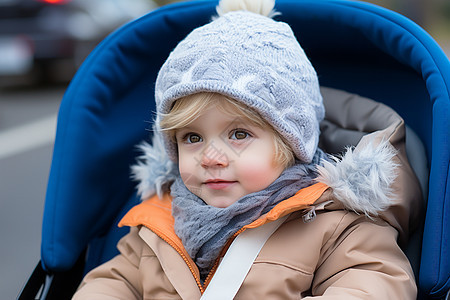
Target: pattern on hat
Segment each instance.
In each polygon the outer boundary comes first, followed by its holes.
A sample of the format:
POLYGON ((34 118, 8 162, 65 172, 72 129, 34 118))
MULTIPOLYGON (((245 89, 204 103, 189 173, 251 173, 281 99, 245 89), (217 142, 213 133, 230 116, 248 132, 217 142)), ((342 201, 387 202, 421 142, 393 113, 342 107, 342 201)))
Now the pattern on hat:
MULTIPOLYGON (((258 14, 246 11, 236 11, 227 13, 208 24, 194 30, 174 49, 160 70, 156 81, 155 96, 157 108, 157 124, 160 120, 162 114, 167 114, 176 100, 185 96, 201 92, 216 92, 230 97, 254 109, 283 136, 293 150, 297 158, 306 163, 310 162, 316 150, 320 133, 319 122, 324 118, 324 110, 317 75, 293 33, 289 25, 258 14)), ((164 141, 170 159, 177 161, 177 149, 173 141, 164 134, 164 141)))

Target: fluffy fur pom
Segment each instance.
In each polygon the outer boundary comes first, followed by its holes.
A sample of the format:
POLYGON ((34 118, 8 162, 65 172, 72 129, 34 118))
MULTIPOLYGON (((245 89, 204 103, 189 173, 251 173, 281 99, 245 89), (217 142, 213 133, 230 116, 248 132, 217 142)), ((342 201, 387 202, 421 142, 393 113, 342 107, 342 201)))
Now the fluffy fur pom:
POLYGON ((393 194, 391 189, 391 185, 396 177, 395 169, 399 166, 393 161, 396 151, 389 142, 385 141, 375 146, 370 142, 365 146, 356 150, 348 149, 340 160, 334 157, 335 164, 323 160, 323 166, 317 168, 319 175, 317 180, 326 184, 332 188, 334 196, 348 209, 352 210, 358 213, 363 213, 368 216, 376 216, 390 205, 393 194))
POLYGON ((244 10, 252 12, 258 14, 270 17, 277 15, 277 14, 274 10, 275 0, 221 0, 216 8, 218 15, 221 16, 229 12, 234 11, 244 10))
POLYGON ((152 140, 152 145, 144 142, 137 147, 144 154, 138 158, 137 164, 131 167, 132 175, 132 179, 139 182, 137 186, 138 193, 143 201, 156 193, 160 198, 164 192, 169 190, 170 184, 175 180, 178 175, 177 166, 171 161, 166 153, 161 135, 155 130, 152 140))

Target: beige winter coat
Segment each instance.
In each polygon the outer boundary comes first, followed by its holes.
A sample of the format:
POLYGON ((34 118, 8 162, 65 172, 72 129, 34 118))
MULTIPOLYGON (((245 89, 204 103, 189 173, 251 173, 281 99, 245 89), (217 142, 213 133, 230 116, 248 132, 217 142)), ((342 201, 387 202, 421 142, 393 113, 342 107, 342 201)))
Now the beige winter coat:
MULTIPOLYGON (((282 202, 267 214, 242 230, 247 230, 288 214, 288 218, 267 241, 254 263, 237 294, 235 299, 307 299, 311 297, 325 299, 416 299, 416 287, 413 274, 408 261, 400 247, 408 239, 408 230, 417 216, 421 198, 419 185, 407 161, 404 146, 404 124, 400 117, 387 107, 371 101, 330 89, 323 89, 327 115, 322 127, 322 147, 331 152, 341 151, 336 144, 346 144, 349 138, 358 140, 363 132, 372 133, 365 136, 353 151, 349 150, 337 164, 327 164, 320 170, 319 183, 300 191, 294 196, 282 202), (366 169, 365 162, 372 165, 363 179, 355 175, 366 169), (308 223, 305 218, 312 209, 316 216, 308 223), (395 181, 390 187, 383 184, 391 179, 395 181), (392 144, 398 152, 392 151, 392 144)), ((199 279, 198 270, 174 232, 170 196, 159 199, 154 197, 133 208, 120 223, 132 227, 130 233, 118 243, 120 254, 110 261, 90 272, 83 281, 74 299, 199 299, 210 278, 202 285, 199 279)))

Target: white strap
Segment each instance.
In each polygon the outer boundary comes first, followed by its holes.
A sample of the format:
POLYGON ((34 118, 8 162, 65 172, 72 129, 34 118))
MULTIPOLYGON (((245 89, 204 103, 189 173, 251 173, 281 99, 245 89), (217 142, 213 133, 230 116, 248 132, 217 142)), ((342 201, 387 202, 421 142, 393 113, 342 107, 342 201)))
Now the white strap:
POLYGON ((229 300, 234 298, 252 265, 257 256, 267 240, 288 217, 285 217, 252 229, 247 229, 236 237, 223 258, 216 272, 201 298, 201 300, 229 300))

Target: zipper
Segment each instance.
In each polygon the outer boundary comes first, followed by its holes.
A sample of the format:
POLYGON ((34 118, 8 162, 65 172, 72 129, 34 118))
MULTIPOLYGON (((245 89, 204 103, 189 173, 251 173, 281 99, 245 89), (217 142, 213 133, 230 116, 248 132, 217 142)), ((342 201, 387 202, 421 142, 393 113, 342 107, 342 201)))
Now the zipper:
MULTIPOLYGON (((199 270, 195 265, 195 269, 192 265, 189 260, 180 248, 157 229, 153 227, 147 227, 151 230, 163 240, 167 243, 179 253, 187 265, 193 276, 202 295, 210 282, 218 267, 223 257, 231 244, 236 237, 244 231, 246 230, 246 228, 242 228, 235 233, 224 246, 220 254, 216 260, 212 268, 208 274, 203 284, 203 286, 199 278, 196 274, 195 270, 199 270)), ((316 216, 316 210, 323 210, 327 204, 334 202, 331 200, 319 204, 316 206, 310 206, 306 211, 303 216, 303 220, 305 223, 310 222, 314 220, 316 216)))
MULTIPOLYGON (((244 231, 246 230, 246 228, 242 228, 236 232, 228 241, 223 248, 210 271, 207 276, 204 283, 203 288, 205 290, 207 286, 208 286, 220 263, 223 257, 233 241, 236 237, 244 231)), ((203 295, 203 290, 202 293, 203 295)))
POLYGON ((188 267, 192 274, 196 282, 201 294, 203 294, 206 288, 212 279, 213 275, 216 271, 222 258, 234 239, 241 233, 247 228, 242 228, 235 233, 232 238, 231 237, 222 250, 219 256, 216 260, 211 270, 208 274, 203 285, 201 283, 200 278, 196 274, 195 270, 199 270, 197 267, 193 267, 189 260, 180 248, 157 229, 151 226, 152 227, 147 227, 156 234, 156 235, 167 243, 180 254, 180 255, 188 267))
POLYGON ((199 288, 201 293, 203 294, 204 290, 204 288, 201 283, 200 279, 196 274, 195 270, 198 268, 196 266, 194 270, 194 268, 191 264, 189 260, 184 253, 180 250, 178 246, 169 239, 164 236, 160 231, 154 228, 148 228, 150 229, 163 240, 167 243, 179 253, 187 265, 191 272, 199 288))
POLYGON ((313 221, 316 217, 317 216, 316 211, 319 210, 324 210, 325 206, 333 202, 334 201, 330 200, 321 203, 317 205, 309 206, 305 211, 305 212, 302 217, 304 223, 308 223, 313 221))

